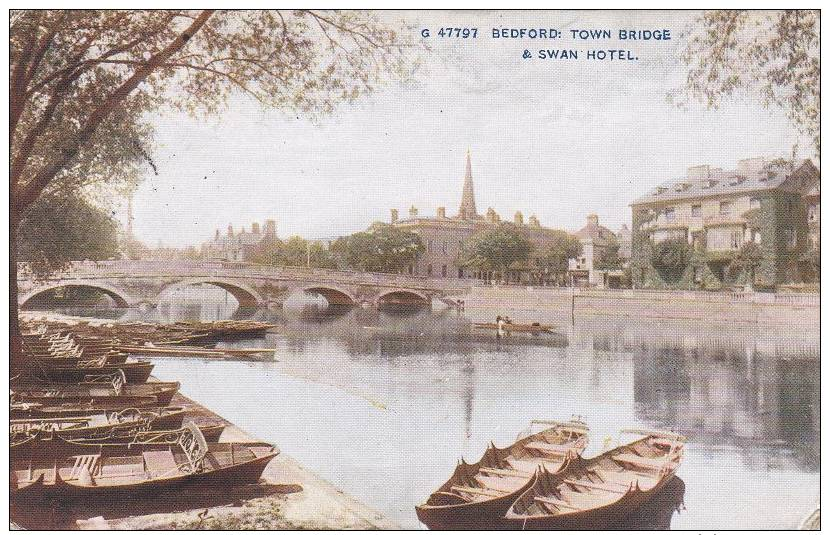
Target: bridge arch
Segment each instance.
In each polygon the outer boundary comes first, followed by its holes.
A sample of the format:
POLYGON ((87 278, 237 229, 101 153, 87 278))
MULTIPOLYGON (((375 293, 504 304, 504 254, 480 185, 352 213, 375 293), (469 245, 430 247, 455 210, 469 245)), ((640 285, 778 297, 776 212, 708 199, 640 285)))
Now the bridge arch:
POLYGON ((202 284, 212 285, 223 289, 232 295, 238 302, 240 308, 251 308, 259 306, 266 302, 257 290, 246 284, 236 281, 218 278, 190 278, 169 285, 163 288, 159 294, 157 301, 161 301, 163 297, 171 294, 180 289, 190 286, 202 284))
POLYGON ((358 301, 354 295, 349 291, 338 286, 326 284, 314 284, 301 287, 299 291, 306 294, 317 294, 323 296, 330 305, 348 306, 355 305, 358 301))
POLYGON ((18 306, 22 308, 32 299, 37 296, 61 288, 90 288, 98 290, 104 293, 113 299, 117 307, 122 308, 126 308, 139 302, 128 293, 123 290, 105 282, 95 281, 90 282, 84 281, 73 281, 56 281, 39 284, 27 292, 21 294, 18 298, 18 306))
POLYGON ((409 289, 393 289, 381 293, 376 299, 375 305, 380 306, 386 304, 418 305, 423 306, 430 304, 432 300, 431 296, 417 290, 409 289))

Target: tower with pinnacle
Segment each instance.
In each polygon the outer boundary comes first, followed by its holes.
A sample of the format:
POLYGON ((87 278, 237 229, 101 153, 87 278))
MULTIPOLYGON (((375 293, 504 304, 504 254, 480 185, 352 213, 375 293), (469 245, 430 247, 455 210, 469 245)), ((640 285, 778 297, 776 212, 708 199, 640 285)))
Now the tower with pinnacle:
POLYGON ((478 218, 476 207, 471 167, 471 156, 468 148, 466 159, 466 167, 461 202, 459 209, 458 216, 461 219, 474 219, 478 218))

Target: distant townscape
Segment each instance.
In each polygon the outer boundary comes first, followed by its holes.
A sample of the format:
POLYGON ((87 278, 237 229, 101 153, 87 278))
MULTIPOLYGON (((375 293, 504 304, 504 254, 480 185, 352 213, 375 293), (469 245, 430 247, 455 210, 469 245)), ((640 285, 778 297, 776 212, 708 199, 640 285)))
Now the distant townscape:
MULTIPOLYGON (((415 235, 414 252, 402 253, 400 261, 375 264, 378 270, 432 278, 478 279, 486 283, 596 287, 719 289, 732 285, 750 285, 760 287, 809 283, 818 281, 820 236, 820 174, 811 161, 767 160, 759 157, 739 161, 736 169, 728 171, 703 165, 690 168, 684 178, 667 181, 631 203, 633 222, 614 231, 600 224, 597 214, 587 214, 585 226, 572 232, 545 227, 534 214, 526 218, 520 210, 504 221, 492 207, 481 213, 477 207, 471 157, 468 150, 459 207, 453 216, 441 205, 432 216, 419 213, 417 206, 409 207, 406 218, 394 207, 387 223, 374 223, 364 235, 394 229, 415 235), (527 247, 517 249, 514 258, 501 265, 487 255, 486 248, 511 250, 511 239, 527 247)), ((235 230, 231 223, 224 232, 217 229, 212 239, 200 245, 183 249, 134 247, 134 258, 151 259, 192 258, 230 262, 268 263, 312 267, 367 270, 350 264, 344 251, 351 243, 343 237, 311 240, 292 236, 286 243, 278 238, 275 218, 235 230)))

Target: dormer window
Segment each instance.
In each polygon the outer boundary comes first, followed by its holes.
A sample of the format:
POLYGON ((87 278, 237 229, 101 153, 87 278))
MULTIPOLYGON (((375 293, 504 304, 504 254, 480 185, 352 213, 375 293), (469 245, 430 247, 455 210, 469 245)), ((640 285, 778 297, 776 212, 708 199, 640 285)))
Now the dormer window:
POLYGON ((676 192, 682 192, 688 189, 691 186, 687 183, 678 183, 674 188, 676 192))
POLYGON ((728 183, 732 186, 736 186, 746 181, 746 177, 744 176, 736 176, 728 183))
POLYGON ((708 189, 714 187, 718 182, 717 180, 709 179, 705 180, 702 187, 705 189, 708 189))
POLYGON ((653 194, 655 195, 659 195, 667 191, 667 188, 665 187, 660 186, 656 187, 653 194))

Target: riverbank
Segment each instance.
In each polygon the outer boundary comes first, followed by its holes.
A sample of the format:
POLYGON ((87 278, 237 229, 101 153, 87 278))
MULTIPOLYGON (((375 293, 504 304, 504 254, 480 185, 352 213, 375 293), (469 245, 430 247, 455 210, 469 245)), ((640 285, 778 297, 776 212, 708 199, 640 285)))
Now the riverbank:
POLYGON ((733 323, 775 325, 796 325, 802 328, 819 328, 819 319, 820 294, 769 294, 749 292, 736 294, 703 292, 632 290, 606 290, 571 288, 503 286, 489 287, 476 287, 464 298, 465 310, 483 309, 502 310, 507 306, 519 310, 539 310, 562 321, 570 322, 573 318, 596 316, 611 316, 635 318, 683 319, 706 323, 733 323))
MULTIPOLYGON (((258 484, 226 488, 187 487, 123 502, 56 504, 51 507, 33 506, 29 508, 22 504, 11 504, 11 520, 25 528, 32 529, 142 530, 157 529, 398 529, 397 525, 377 511, 353 498, 309 470, 288 455, 281 453, 268 465, 258 484)), ((219 441, 258 441, 235 425, 187 397, 177 393, 170 405, 188 407, 192 411, 188 417, 200 425, 227 425, 219 441)))

